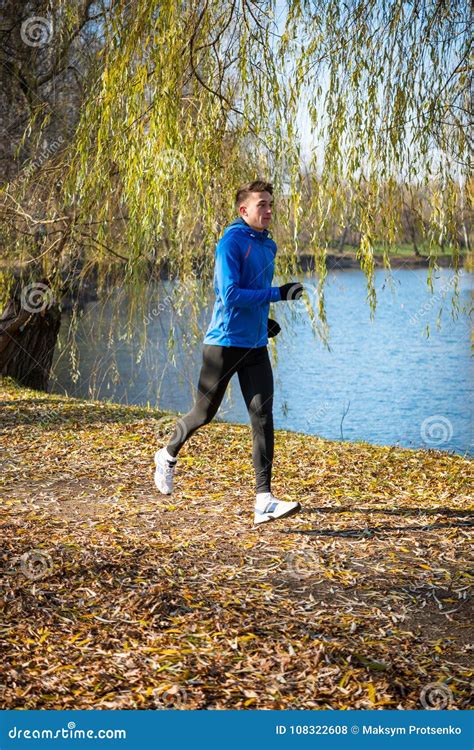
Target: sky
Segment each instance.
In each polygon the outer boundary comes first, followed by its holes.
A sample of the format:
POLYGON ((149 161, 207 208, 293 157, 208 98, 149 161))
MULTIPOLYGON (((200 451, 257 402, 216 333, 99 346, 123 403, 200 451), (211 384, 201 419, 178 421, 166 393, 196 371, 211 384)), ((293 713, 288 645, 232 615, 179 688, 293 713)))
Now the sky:
MULTIPOLYGON (((321 164, 324 156, 324 145, 321 139, 317 142, 311 131, 311 123, 307 108, 307 103, 312 94, 308 91, 307 96, 303 94, 296 121, 296 125, 300 135, 301 152, 303 165, 309 163, 312 152, 316 151, 317 164, 321 164)), ((275 21, 277 28, 277 34, 283 34, 287 13, 287 0, 276 0, 275 21)), ((321 78, 319 82, 323 92, 319 105, 320 109, 320 117, 325 121, 323 97, 329 85, 329 74, 327 69, 320 72, 321 78)), ((413 135, 413 126, 408 124, 406 130, 406 137, 404 142, 409 159, 411 151, 411 161, 415 159, 413 147, 410 148, 410 142, 413 135)), ((447 155, 439 151, 433 141, 432 145, 433 163, 435 169, 442 161, 446 161, 447 155)), ((464 180, 460 167, 453 163, 453 176, 462 184, 464 180)), ((453 50, 452 70, 454 69, 459 59, 453 50)), ((425 173, 425 166, 421 164, 416 168, 420 175, 425 173)), ((381 87, 379 98, 380 102, 384 95, 384 91, 381 87)), ((440 78, 440 87, 443 85, 440 78)))

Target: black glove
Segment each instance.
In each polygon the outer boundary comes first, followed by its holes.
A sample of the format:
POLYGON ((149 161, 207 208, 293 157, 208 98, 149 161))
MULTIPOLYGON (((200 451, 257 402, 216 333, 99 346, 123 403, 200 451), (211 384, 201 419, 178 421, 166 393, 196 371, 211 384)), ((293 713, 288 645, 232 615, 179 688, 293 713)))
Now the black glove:
POLYGON ((279 287, 282 302, 283 301, 287 301, 299 299, 302 295, 303 291, 303 287, 301 283, 297 282, 292 282, 283 285, 279 287))
POLYGON ((268 339, 269 338, 275 337, 281 330, 280 324, 272 319, 268 319, 267 330, 268 339))

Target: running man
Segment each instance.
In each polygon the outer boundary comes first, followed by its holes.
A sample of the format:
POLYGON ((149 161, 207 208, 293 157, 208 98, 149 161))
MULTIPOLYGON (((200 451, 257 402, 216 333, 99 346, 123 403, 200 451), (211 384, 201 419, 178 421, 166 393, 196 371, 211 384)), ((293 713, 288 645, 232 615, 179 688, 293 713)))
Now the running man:
POLYGON ((192 410, 178 420, 168 445, 155 453, 155 484, 162 494, 171 494, 173 487, 173 478, 179 451, 196 430, 213 419, 221 403, 230 380, 236 372, 249 414, 253 433, 253 462, 256 478, 256 499, 254 511, 254 525, 292 515, 300 510, 300 503, 280 501, 271 493, 271 478, 274 449, 273 402, 273 375, 267 348, 268 338, 277 334, 280 328, 276 322, 268 319, 270 303, 299 299, 303 291, 302 284, 295 282, 273 287, 274 262, 277 247, 268 230, 272 215, 273 187, 269 182, 257 180, 240 187, 236 195, 235 207, 240 216, 226 227, 216 247, 214 276, 215 302, 211 321, 203 343, 203 360, 198 383, 198 397, 192 410))

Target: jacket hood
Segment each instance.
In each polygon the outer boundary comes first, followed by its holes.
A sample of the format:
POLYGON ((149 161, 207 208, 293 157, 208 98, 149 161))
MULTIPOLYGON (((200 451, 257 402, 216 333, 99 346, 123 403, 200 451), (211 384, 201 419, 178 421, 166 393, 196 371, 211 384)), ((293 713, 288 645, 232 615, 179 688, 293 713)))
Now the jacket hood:
POLYGON ((235 231, 236 229, 245 230, 250 236, 255 238, 261 241, 265 241, 269 237, 271 237, 269 230, 265 229, 261 231, 254 230, 251 226, 246 223, 245 220, 239 217, 224 228, 224 234, 230 231, 235 231))

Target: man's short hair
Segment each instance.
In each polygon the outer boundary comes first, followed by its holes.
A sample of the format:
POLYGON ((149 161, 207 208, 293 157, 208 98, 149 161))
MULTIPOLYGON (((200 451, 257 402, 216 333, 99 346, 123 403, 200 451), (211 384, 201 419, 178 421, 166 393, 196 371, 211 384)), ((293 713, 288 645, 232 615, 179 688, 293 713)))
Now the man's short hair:
POLYGON ((238 211, 241 205, 249 196, 252 192, 267 192, 273 195, 273 186, 271 183, 261 180, 256 180, 239 187, 236 193, 235 204, 235 209, 238 211))

